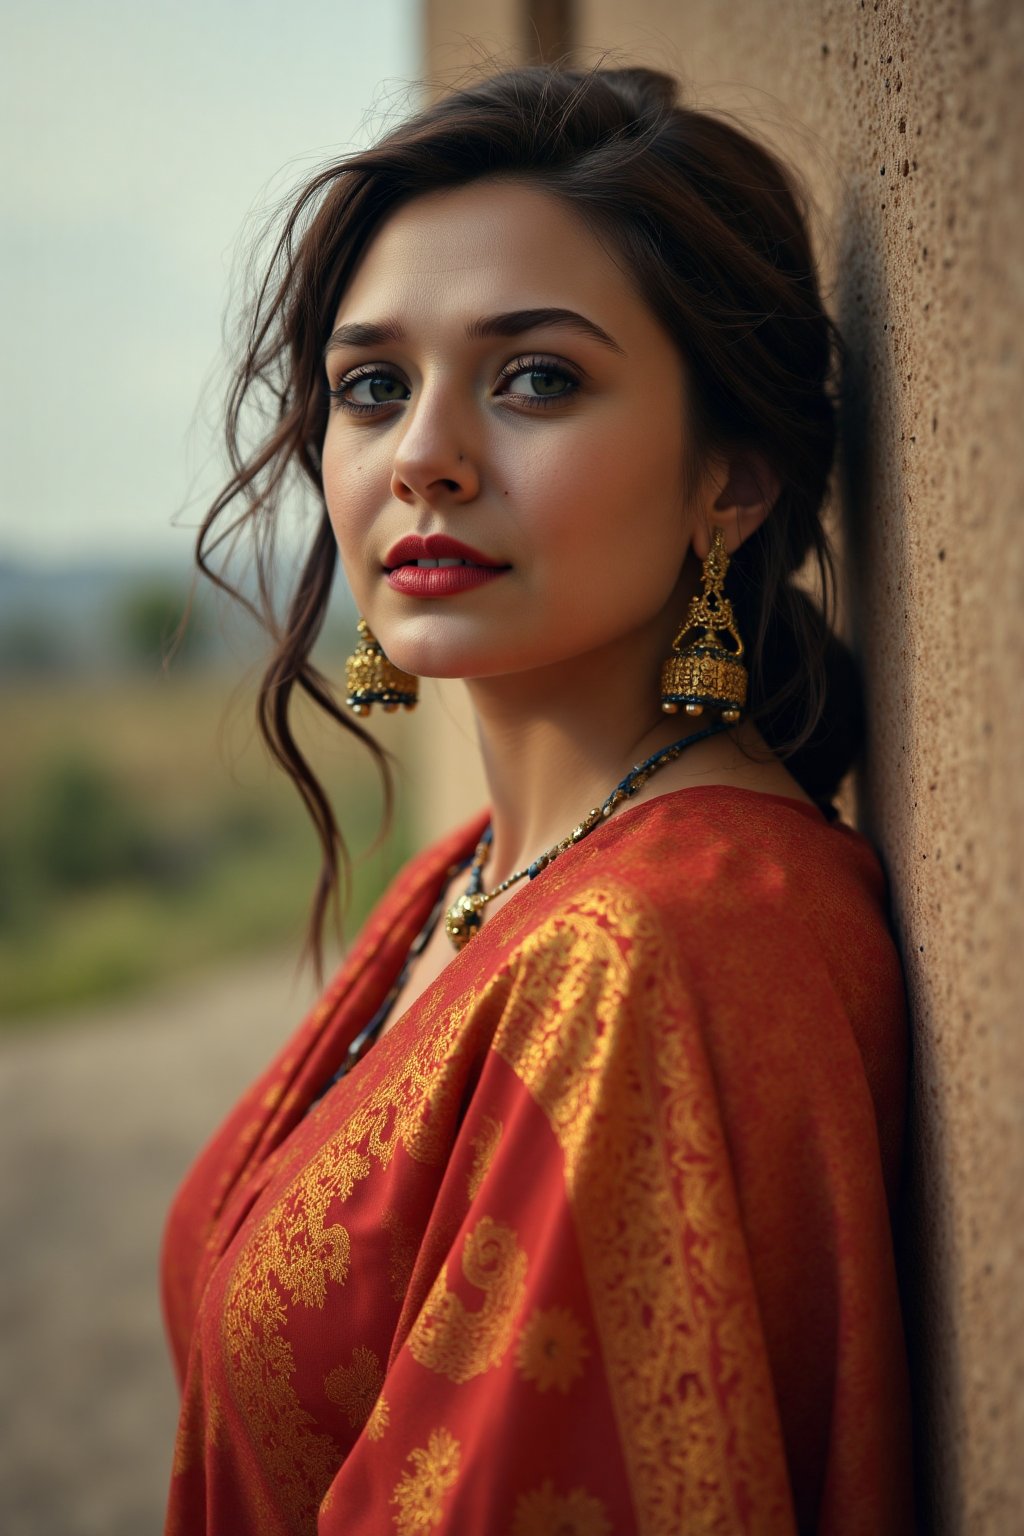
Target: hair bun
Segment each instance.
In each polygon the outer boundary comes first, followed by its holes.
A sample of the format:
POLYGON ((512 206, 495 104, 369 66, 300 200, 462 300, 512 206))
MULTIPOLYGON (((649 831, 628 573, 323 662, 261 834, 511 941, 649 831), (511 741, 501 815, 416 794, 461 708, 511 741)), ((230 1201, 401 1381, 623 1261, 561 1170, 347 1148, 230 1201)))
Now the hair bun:
POLYGON ((643 67, 631 67, 618 69, 601 69, 599 78, 608 83, 637 113, 669 109, 675 105, 679 85, 675 78, 664 72, 643 67))

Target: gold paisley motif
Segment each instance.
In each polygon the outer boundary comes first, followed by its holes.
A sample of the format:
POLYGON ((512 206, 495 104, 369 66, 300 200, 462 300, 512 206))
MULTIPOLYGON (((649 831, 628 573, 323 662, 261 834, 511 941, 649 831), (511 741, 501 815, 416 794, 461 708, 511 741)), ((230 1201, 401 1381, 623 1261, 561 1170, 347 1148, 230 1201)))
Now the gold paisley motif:
POLYGON ((564 1307, 555 1307, 545 1310, 535 1309, 522 1331, 516 1354, 516 1364, 523 1377, 534 1384, 541 1393, 555 1388, 564 1394, 568 1392, 573 1382, 581 1376, 589 1350, 584 1340, 584 1329, 570 1310, 564 1307))
POLYGON ((467 1281, 484 1292, 483 1305, 471 1311, 456 1293, 448 1289, 448 1267, 443 1266, 406 1342, 412 1355, 421 1365, 460 1384, 499 1364, 510 1345, 526 1288, 527 1257, 512 1229, 484 1215, 464 1241, 462 1268, 467 1281))
MULTIPOLYGON (((234 1400, 248 1429, 248 1435, 287 1518, 296 1526, 309 1521, 337 1472, 341 1452, 331 1436, 318 1431, 316 1420, 300 1403, 293 1385, 295 1362, 287 1331, 287 1306, 322 1309, 330 1286, 342 1286, 348 1277, 350 1240, 344 1225, 328 1217, 332 1207, 345 1202, 376 1165, 386 1169, 399 1145, 416 1161, 437 1167, 446 1157, 446 1127, 454 1117, 457 1065, 451 1049, 475 1000, 469 997, 463 1005, 439 1006, 427 1013, 413 1051, 395 1055, 391 1069, 354 1096, 351 1114, 305 1164, 299 1166, 289 1186, 257 1224, 236 1258, 222 1312, 222 1353, 234 1400)), ((298 1142, 289 1149, 285 1167, 301 1156, 298 1142)), ((377 1049, 386 1057, 386 1040, 377 1049)))
POLYGON ((328 1373, 324 1385, 327 1397, 342 1409, 352 1428, 360 1429, 367 1423, 384 1383, 384 1373, 379 1359, 374 1350, 357 1346, 352 1352, 351 1366, 338 1366, 328 1373))
POLYGON ((511 1536, 612 1536, 612 1528, 601 1500, 589 1494, 582 1488, 575 1488, 565 1495, 557 1495, 549 1478, 538 1489, 520 1496, 517 1501, 511 1536))
MULTIPOLYGON (((779 1444, 767 1427, 778 1424, 769 1373, 758 1366, 763 1346, 716 1097, 698 1023, 686 1020, 687 978, 679 969, 678 945, 636 895, 578 884, 565 892, 559 912, 525 938, 513 971, 511 992, 492 1044, 547 1116, 564 1155, 565 1175, 640 1529, 650 1536, 739 1528, 744 1497, 766 1521, 785 1522, 790 1505, 779 1444)), ((557 866, 550 896, 558 901, 557 866)))
POLYGON ((406 1459, 410 1465, 396 1484, 390 1503, 399 1506, 392 1519, 398 1536, 413 1536, 438 1526, 443 1518, 444 1497, 457 1480, 461 1450, 459 1443, 449 1431, 443 1427, 430 1434, 427 1447, 413 1449, 406 1459))
POLYGON ((501 1120, 486 1114, 482 1118, 480 1128, 475 1136, 471 1139, 470 1144, 474 1151, 474 1160, 467 1179, 468 1196, 471 1203, 479 1192, 499 1145, 502 1133, 502 1125, 501 1120))
POLYGON ((366 1423, 365 1432, 367 1439, 376 1442, 382 1438, 390 1422, 390 1409, 386 1399, 382 1393, 377 1399, 366 1423))

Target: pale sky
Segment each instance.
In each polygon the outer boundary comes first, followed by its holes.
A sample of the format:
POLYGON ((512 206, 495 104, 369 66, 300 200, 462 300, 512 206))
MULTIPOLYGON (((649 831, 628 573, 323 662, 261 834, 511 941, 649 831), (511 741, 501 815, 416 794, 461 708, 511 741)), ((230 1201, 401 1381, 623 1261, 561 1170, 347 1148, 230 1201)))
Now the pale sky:
POLYGON ((0 129, 5 165, 0 194, 0 262, 4 335, 0 440, 0 556, 58 565, 93 559, 190 561, 191 535, 170 520, 184 504, 191 524, 215 478, 217 379, 223 375, 221 329, 232 271, 239 272, 248 221, 320 163, 367 141, 416 104, 415 83, 421 67, 419 0, 44 0, 3 0, 0 129))

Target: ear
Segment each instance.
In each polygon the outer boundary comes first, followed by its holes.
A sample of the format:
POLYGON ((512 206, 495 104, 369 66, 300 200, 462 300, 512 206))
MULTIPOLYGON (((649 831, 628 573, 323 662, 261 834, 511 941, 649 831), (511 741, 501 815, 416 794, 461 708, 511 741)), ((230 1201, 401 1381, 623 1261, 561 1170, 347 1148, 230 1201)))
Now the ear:
POLYGON ((730 459, 717 461, 708 481, 704 504, 697 511, 691 545, 700 560, 707 558, 715 528, 721 528, 730 556, 765 521, 777 499, 781 488, 777 477, 761 457, 751 452, 733 455, 730 459))

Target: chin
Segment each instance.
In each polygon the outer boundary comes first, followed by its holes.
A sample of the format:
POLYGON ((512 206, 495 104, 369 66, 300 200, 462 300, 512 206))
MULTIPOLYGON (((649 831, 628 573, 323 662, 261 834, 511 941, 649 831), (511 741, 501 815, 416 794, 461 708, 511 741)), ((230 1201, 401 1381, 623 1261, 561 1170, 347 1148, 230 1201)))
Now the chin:
POLYGON ((424 678, 464 678, 480 674, 480 650, 464 640, 460 643, 450 637, 446 640, 440 636, 429 638, 392 634, 386 637, 378 635, 388 657, 396 666, 413 675, 424 678))

